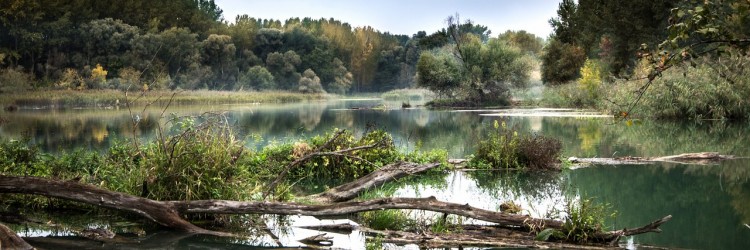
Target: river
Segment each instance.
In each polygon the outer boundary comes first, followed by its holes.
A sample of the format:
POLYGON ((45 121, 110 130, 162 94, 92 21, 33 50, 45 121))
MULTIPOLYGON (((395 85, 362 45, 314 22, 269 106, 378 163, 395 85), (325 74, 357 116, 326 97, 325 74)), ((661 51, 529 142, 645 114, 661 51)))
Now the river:
MULTIPOLYGON (((103 109, 29 110, 0 113, 0 139, 26 139, 53 154, 77 149, 103 151, 114 143, 131 137, 146 141, 155 138, 157 129, 172 116, 199 115, 206 112, 223 113, 250 147, 261 147, 273 141, 287 142, 328 132, 335 128, 348 129, 360 133, 368 129, 379 128, 391 132, 397 145, 405 150, 438 148, 447 150, 451 158, 463 158, 472 153, 486 126, 499 119, 520 131, 558 138, 563 142, 563 155, 582 157, 659 156, 693 152, 714 151, 730 155, 750 157, 750 125, 712 121, 683 123, 648 121, 630 123, 620 122, 588 112, 568 110, 539 109, 434 111, 421 108, 401 109, 401 102, 385 102, 375 99, 344 99, 332 101, 274 105, 260 104, 169 107, 162 116, 162 107, 103 109), (138 120, 138 126, 133 130, 133 120, 138 120)), ((623 246, 636 247, 641 244, 675 248, 718 249, 750 249, 750 159, 737 159, 714 165, 683 165, 664 163, 651 165, 595 166, 556 173, 496 172, 453 172, 439 179, 399 186, 393 193, 398 196, 423 197, 433 195, 442 200, 468 204, 494 210, 502 201, 512 200, 521 205, 525 213, 540 215, 555 213, 564 199, 593 199, 597 202, 610 204, 617 214, 606 223, 613 229, 639 226, 669 214, 675 217, 662 227, 663 233, 634 236, 623 241, 623 246)), ((159 248, 176 249, 197 247, 205 249, 241 249, 275 245, 275 241, 266 236, 232 241, 203 236, 177 237, 165 232, 149 232, 150 241, 135 248, 159 248)), ((318 233, 312 230, 276 227, 283 246, 302 246, 296 240, 318 233)), ((364 248, 363 237, 356 232, 349 235, 334 234, 334 246, 352 249, 364 248)), ((53 235, 65 240, 69 233, 28 229, 19 231, 22 236, 32 237, 53 235)), ((283 220, 292 225, 332 223, 309 217, 290 217, 283 220)), ((117 244, 106 248, 119 248, 117 244)))

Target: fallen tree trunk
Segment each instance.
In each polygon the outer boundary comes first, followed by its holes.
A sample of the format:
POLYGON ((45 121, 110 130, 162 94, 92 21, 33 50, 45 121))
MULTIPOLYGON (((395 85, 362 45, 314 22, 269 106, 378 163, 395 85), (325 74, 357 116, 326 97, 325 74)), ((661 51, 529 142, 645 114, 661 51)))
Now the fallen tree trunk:
POLYGON ((515 215, 492 211, 474 207, 467 204, 461 204, 439 201, 433 197, 426 198, 385 198, 362 201, 355 201, 318 205, 312 205, 289 202, 247 202, 220 200, 174 201, 168 202, 181 213, 247 214, 268 214, 291 215, 326 216, 346 215, 361 212, 389 209, 406 209, 430 211, 457 215, 507 226, 545 228, 549 227, 556 228, 562 228, 562 222, 553 220, 533 218, 525 215, 515 215))
POLYGON ((427 171, 440 165, 440 163, 421 164, 402 162, 398 162, 384 166, 377 170, 359 179, 330 189, 322 193, 310 196, 314 199, 323 202, 341 202, 350 200, 355 198, 361 193, 366 190, 383 184, 390 181, 407 176, 413 175, 427 171))
MULTIPOLYGON (((504 227, 541 230, 545 228, 562 229, 562 222, 554 220, 534 218, 528 216, 508 214, 474 207, 467 204, 461 204, 439 201, 433 197, 425 198, 386 198, 363 201, 352 201, 318 205, 313 205, 290 202, 249 202, 218 200, 176 201, 157 201, 103 189, 93 186, 71 181, 63 181, 34 177, 0 176, 0 193, 34 194, 81 202, 88 204, 134 213, 166 227, 190 233, 207 234, 221 236, 231 236, 231 234, 202 229, 183 219, 181 215, 192 213, 233 214, 264 214, 326 216, 345 215, 354 213, 387 209, 413 209, 452 214, 494 223, 504 227)), ((658 223, 652 223, 641 228, 608 232, 597 235, 602 240, 615 240, 621 236, 658 231, 658 227, 672 217, 668 216, 658 223)), ((393 170, 398 173, 407 172, 403 169, 393 170)), ((369 184, 354 185, 355 189, 369 184)), ((379 183, 373 182, 361 181, 361 183, 379 183)), ((387 174, 377 176, 389 176, 387 174)))
POLYGON ((425 198, 387 198, 364 201, 347 202, 319 205, 311 205, 288 202, 249 202, 218 200, 175 201, 157 201, 102 189, 97 187, 76 182, 54 180, 43 178, 29 177, 0 176, 0 193, 11 193, 34 194, 76 201, 98 206, 135 213, 166 227, 193 233, 221 235, 223 233, 202 229, 181 218, 180 214, 197 213, 230 214, 267 214, 324 216, 343 215, 361 212, 388 209, 415 209, 459 215, 480 220, 506 225, 522 227, 530 226, 560 228, 561 222, 553 220, 532 218, 528 216, 507 214, 473 207, 468 205, 438 201, 435 197, 425 198))
POLYGON ((64 199, 112 209, 134 213, 151 220, 163 226, 187 232, 202 234, 225 235, 223 233, 202 229, 183 219, 173 207, 169 203, 152 200, 122 193, 105 190, 91 185, 87 185, 72 181, 62 181, 44 178, 32 177, 26 177, 4 176, 0 175, 0 193, 11 193, 32 194, 64 199))
POLYGON ((657 157, 633 157, 629 156, 625 157, 607 158, 582 158, 570 157, 569 161, 574 164, 588 164, 611 165, 632 165, 653 164, 663 162, 682 164, 692 164, 705 165, 714 164, 724 160, 728 160, 735 159, 735 157, 731 155, 722 155, 717 152, 702 152, 698 153, 688 153, 676 155, 657 157))

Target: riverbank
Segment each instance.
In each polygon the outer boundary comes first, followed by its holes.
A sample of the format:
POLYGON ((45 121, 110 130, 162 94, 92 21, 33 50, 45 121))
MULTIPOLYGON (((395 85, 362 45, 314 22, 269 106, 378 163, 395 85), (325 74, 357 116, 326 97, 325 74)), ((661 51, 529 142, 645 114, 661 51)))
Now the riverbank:
POLYGON ((4 108, 15 107, 43 108, 86 107, 107 107, 124 106, 127 102, 135 105, 158 104, 165 104, 169 103, 183 105, 206 104, 266 103, 287 103, 316 100, 325 100, 332 96, 325 94, 306 94, 290 92, 274 91, 253 92, 243 91, 223 91, 201 90, 171 91, 166 90, 142 92, 128 92, 117 90, 87 90, 83 91, 69 90, 44 90, 18 93, 0 93, 0 103, 4 108))

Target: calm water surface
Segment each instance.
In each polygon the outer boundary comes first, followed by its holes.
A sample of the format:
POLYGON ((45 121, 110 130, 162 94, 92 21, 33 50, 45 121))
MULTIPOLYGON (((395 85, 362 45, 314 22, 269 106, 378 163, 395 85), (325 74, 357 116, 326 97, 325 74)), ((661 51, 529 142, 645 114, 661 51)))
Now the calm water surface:
MULTIPOLYGON (((521 131, 555 137, 563 142, 565 156, 592 157, 631 156, 658 156, 692 152, 713 151, 740 156, 750 156, 750 125, 715 122, 693 123, 643 122, 630 125, 587 113, 574 113, 557 110, 489 110, 433 111, 417 108, 400 110, 400 103, 385 102, 387 110, 368 109, 384 102, 380 100, 341 100, 337 101, 279 105, 244 105, 171 107, 165 114, 197 115, 207 112, 222 112, 246 140, 248 146, 260 147, 272 141, 292 141, 328 132, 335 128, 348 129, 361 133, 367 129, 380 128, 392 133, 397 144, 404 149, 446 149, 451 157, 462 158, 472 153, 483 131, 495 120, 500 120, 521 131)), ((513 200, 524 208, 526 213, 538 216, 557 213, 565 199, 594 198, 597 202, 608 203, 617 210, 617 216, 608 223, 614 229, 639 226, 669 214, 675 218, 663 226, 661 234, 648 234, 629 238, 621 243, 631 247, 643 244, 680 248, 707 249, 750 249, 750 160, 740 159, 709 166, 665 164, 641 166, 597 166, 558 173, 488 172, 455 172, 439 177, 425 177, 422 181, 404 184, 394 189, 394 196, 424 197, 433 195, 442 200, 468 204, 488 209, 496 209, 502 201, 513 200)), ((159 107, 150 107, 145 111, 80 109, 70 110, 23 110, 13 113, 0 113, 0 137, 5 140, 26 138, 52 153, 76 149, 103 150, 117 141, 130 138, 153 139, 160 124, 166 121, 159 107), (133 129, 132 119, 140 119, 139 126, 133 129)), ((297 240, 319 232, 292 227, 277 227, 278 242, 267 236, 227 241, 210 237, 187 236, 164 232, 151 234, 137 248, 156 248, 249 249, 261 246, 303 246, 297 240)), ((333 234, 336 248, 364 249, 363 236, 357 232, 350 235, 333 234)), ((340 222, 346 218, 333 221, 306 217, 287 217, 284 223, 294 226, 340 222)), ((71 238, 66 233, 28 229, 19 231, 27 237, 57 235, 59 240, 71 238)), ((131 248, 135 246, 114 244, 100 248, 131 248)), ((427 213, 416 213, 412 216, 432 216, 427 213)))

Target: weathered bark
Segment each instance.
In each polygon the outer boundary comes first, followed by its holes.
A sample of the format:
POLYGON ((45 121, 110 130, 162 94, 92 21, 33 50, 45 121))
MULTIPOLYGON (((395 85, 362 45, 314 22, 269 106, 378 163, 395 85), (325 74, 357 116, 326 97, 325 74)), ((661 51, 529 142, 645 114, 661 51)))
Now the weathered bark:
POLYGON ((25 241, 18 236, 15 232, 1 223, 0 224, 0 249, 11 249, 18 250, 35 249, 25 241))
POLYGON ((163 226, 191 233, 223 235, 223 233, 208 230, 200 228, 181 218, 175 209, 169 203, 152 200, 122 193, 109 191, 93 186, 71 181, 62 181, 44 178, 32 177, 26 177, 4 176, 0 175, 0 193, 10 193, 33 194, 70 200, 107 208, 130 212, 134 213, 151 220, 163 226))
MULTIPOLYGON (((526 229, 562 228, 562 221, 534 218, 528 216, 507 214, 474 207, 468 205, 439 201, 433 197, 425 198, 386 198, 363 201, 352 201, 318 205, 313 205, 288 202, 249 202, 218 200, 176 201, 157 201, 102 189, 97 187, 76 182, 55 180, 33 177, 0 176, 0 193, 10 193, 33 194, 70 200, 134 213, 149 219, 163 226, 191 233, 208 234, 222 236, 230 236, 231 234, 202 229, 182 219, 181 215, 192 213, 233 214, 264 214, 326 216, 345 215, 354 213, 387 209, 415 209, 457 215, 494 223, 499 227, 526 229)), ((380 179, 380 181, 370 182, 366 180, 359 181, 357 185, 352 185, 353 190, 372 185, 366 183, 381 183, 397 176, 407 175, 417 168, 402 168, 404 164, 395 164, 387 170, 363 179, 380 179)), ((596 237, 604 241, 611 240, 615 241, 622 236, 659 231, 658 227, 672 217, 668 216, 662 219, 640 228, 602 233, 596 237)), ((457 241, 446 241, 442 243, 463 245, 471 240, 462 239, 457 241)), ((331 193, 346 192, 346 188, 331 193)), ((426 164, 423 168, 428 169, 431 164, 426 164)), ((513 243, 500 246, 513 246, 513 243)))
POLYGON ((427 198, 386 198, 363 201, 355 201, 318 205, 312 205, 289 202, 246 202, 222 200, 171 201, 172 206, 182 213, 247 214, 267 214, 323 216, 346 215, 361 212, 389 209, 413 209, 453 214, 503 225, 522 227, 533 226, 540 228, 552 227, 559 228, 563 225, 560 221, 534 218, 528 216, 507 214, 474 207, 467 204, 459 204, 439 201, 433 197, 427 198))
POLYGON ((735 157, 731 155, 722 155, 717 152, 701 152, 699 153, 688 153, 676 155, 657 157, 633 157, 601 158, 580 158, 572 157, 568 159, 572 162, 571 163, 580 165, 585 164, 614 165, 632 165, 653 164, 661 162, 665 162, 683 164, 694 164, 705 165, 714 164, 724 160, 728 160, 735 159, 735 157))
POLYGON ((673 216, 669 215, 657 220, 652 222, 648 224, 641 227, 630 229, 625 228, 625 229, 607 232, 597 235, 596 237, 605 241, 608 241, 612 244, 616 243, 622 236, 627 236, 653 232, 659 233, 663 231, 659 227, 663 224, 670 220, 673 216))
POLYGON ((361 193, 366 190, 383 184, 389 181, 407 176, 413 175, 430 170, 440 165, 440 163, 421 164, 402 162, 398 162, 384 166, 377 170, 363 177, 356 180, 330 189, 322 193, 310 196, 315 199, 324 202, 341 202, 350 200, 355 198, 361 193))

